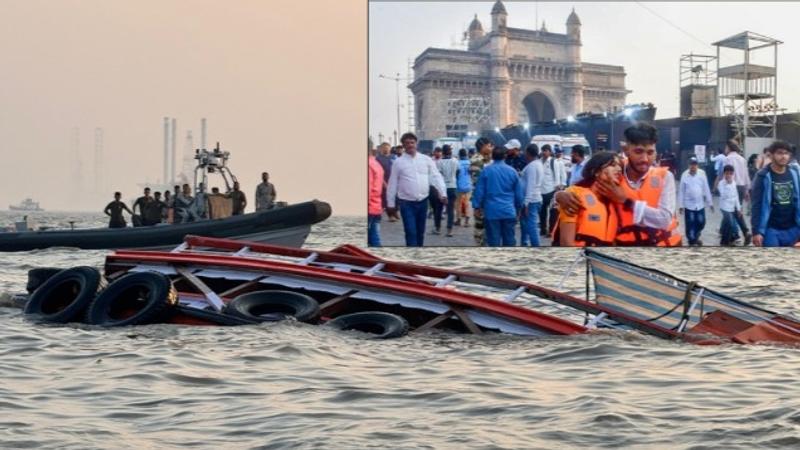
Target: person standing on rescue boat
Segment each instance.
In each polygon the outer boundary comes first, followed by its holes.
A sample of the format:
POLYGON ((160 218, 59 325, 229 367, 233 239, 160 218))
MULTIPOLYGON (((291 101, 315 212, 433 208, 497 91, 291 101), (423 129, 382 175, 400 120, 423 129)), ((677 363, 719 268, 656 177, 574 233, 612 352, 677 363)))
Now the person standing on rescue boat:
POLYGON ((122 228, 126 227, 126 223, 122 211, 127 211, 132 217, 135 213, 125 205, 125 203, 121 201, 121 192, 114 192, 114 201, 110 202, 104 209, 104 213, 110 217, 109 224, 109 228, 122 228))
POLYGON ((558 220, 554 229, 553 246, 607 246, 614 245, 617 233, 618 219, 616 208, 612 201, 601 193, 601 183, 619 184, 622 169, 620 161, 614 152, 603 151, 595 154, 585 163, 581 175, 581 180, 564 191, 576 195, 580 200, 582 206, 577 214, 568 213, 564 208, 559 208, 558 220))
MULTIPOLYGON (((674 175, 666 167, 653 167, 656 157, 657 130, 649 124, 640 123, 625 130, 624 134, 626 143, 624 153, 626 158, 619 184, 603 181, 598 184, 599 193, 615 203, 620 221, 616 244, 624 246, 679 246, 681 241, 676 214, 676 190, 674 175)), ((569 214, 576 215, 582 206, 578 197, 572 193, 558 192, 555 199, 569 214)))

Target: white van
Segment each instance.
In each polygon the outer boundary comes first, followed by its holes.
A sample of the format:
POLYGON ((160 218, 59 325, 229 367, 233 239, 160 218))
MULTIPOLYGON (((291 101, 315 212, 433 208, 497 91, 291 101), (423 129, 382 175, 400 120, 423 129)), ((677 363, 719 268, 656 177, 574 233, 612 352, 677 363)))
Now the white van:
POLYGON ((572 147, 579 144, 583 146, 585 154, 585 159, 591 157, 592 151, 588 141, 586 139, 583 134, 569 134, 561 136, 562 140, 561 147, 563 149, 565 158, 571 156, 572 147))
POLYGON ((565 157, 569 157, 573 146, 579 144, 583 146, 585 151, 585 155, 587 158, 591 156, 591 148, 588 141, 586 139, 583 134, 568 134, 564 135, 537 135, 532 137, 531 142, 536 144, 541 149, 542 145, 549 144, 555 152, 555 146, 559 146, 563 151, 565 157))
POLYGON ((562 137, 559 135, 537 135, 532 137, 530 143, 536 144, 541 151, 542 146, 549 144, 554 151, 556 146, 562 147, 562 137))
POLYGON ((464 147, 462 140, 457 138, 447 137, 443 137, 434 140, 433 146, 434 148, 438 147, 442 147, 449 144, 453 151, 453 156, 457 157, 459 150, 464 147))
POLYGON ((563 151, 562 159, 567 170, 570 171, 571 167, 571 154, 573 146, 579 144, 584 147, 585 155, 587 159, 591 156, 591 149, 588 142, 582 134, 566 134, 562 135, 537 135, 532 137, 531 143, 535 143, 541 151, 542 145, 549 144, 554 152, 556 146, 560 147, 563 151))

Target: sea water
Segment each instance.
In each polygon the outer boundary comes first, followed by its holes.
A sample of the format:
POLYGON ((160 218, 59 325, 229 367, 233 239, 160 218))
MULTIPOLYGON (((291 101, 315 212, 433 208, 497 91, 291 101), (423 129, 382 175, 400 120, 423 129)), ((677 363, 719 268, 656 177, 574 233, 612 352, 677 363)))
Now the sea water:
MULTIPOLYGON (((332 449, 385 448, 531 449, 576 448, 800 448, 800 350, 779 346, 697 346, 628 333, 535 339, 505 335, 478 336, 432 333, 386 341, 370 341, 356 335, 293 322, 241 327, 201 327, 158 325, 98 330, 79 325, 38 325, 25 320, 19 308, 0 308, 0 448, 119 449, 216 448, 309 448, 332 449)), ((790 250, 694 248, 690 249, 611 249, 606 252, 774 309, 796 312, 800 255, 790 250)), ((374 249, 379 256, 431 265, 507 275, 555 288, 577 254, 571 249, 425 249, 374 249)), ((0 297, 24 291, 27 270, 36 267, 102 266, 107 251, 48 250, 0 254, 0 297)), ((327 250, 345 242, 364 245, 367 221, 359 217, 334 217, 314 227, 305 247, 327 250)), ((104 226, 104 218, 92 214, 38 213, 39 223, 55 226, 104 226)), ((582 296, 585 275, 579 270, 565 281, 562 289, 582 296)), ((0 223, 10 223, 14 215, 0 212, 0 223)))

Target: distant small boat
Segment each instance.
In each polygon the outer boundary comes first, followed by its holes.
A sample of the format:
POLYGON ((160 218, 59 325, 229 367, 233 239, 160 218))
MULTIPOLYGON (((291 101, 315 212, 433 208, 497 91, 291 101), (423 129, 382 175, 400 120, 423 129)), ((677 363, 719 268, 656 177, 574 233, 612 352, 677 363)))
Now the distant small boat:
POLYGON ((40 207, 39 202, 34 202, 31 198, 27 198, 18 205, 9 205, 9 210, 16 211, 45 211, 40 207))

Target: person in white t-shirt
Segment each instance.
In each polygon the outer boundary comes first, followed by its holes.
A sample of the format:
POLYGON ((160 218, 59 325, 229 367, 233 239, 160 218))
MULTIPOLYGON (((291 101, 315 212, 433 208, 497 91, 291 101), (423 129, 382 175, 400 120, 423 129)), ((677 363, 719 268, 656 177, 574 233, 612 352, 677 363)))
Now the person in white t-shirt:
MULTIPOLYGON (((742 152, 737 142, 733 140, 728 140, 726 148, 726 156, 724 164, 733 166, 734 170, 734 180, 737 186, 738 195, 742 204, 750 201, 749 189, 751 185, 751 181, 746 159, 742 156, 742 152)), ((736 218, 739 228, 743 231, 745 239, 745 245, 747 245, 752 241, 752 236, 745 221, 744 214, 738 214, 736 218)))
POLYGON ((726 246, 733 245, 738 231, 737 221, 735 216, 741 214, 741 205, 738 193, 734 179, 734 169, 732 165, 728 165, 723 167, 723 177, 717 186, 720 193, 719 207, 723 217, 720 229, 720 246, 726 246))

